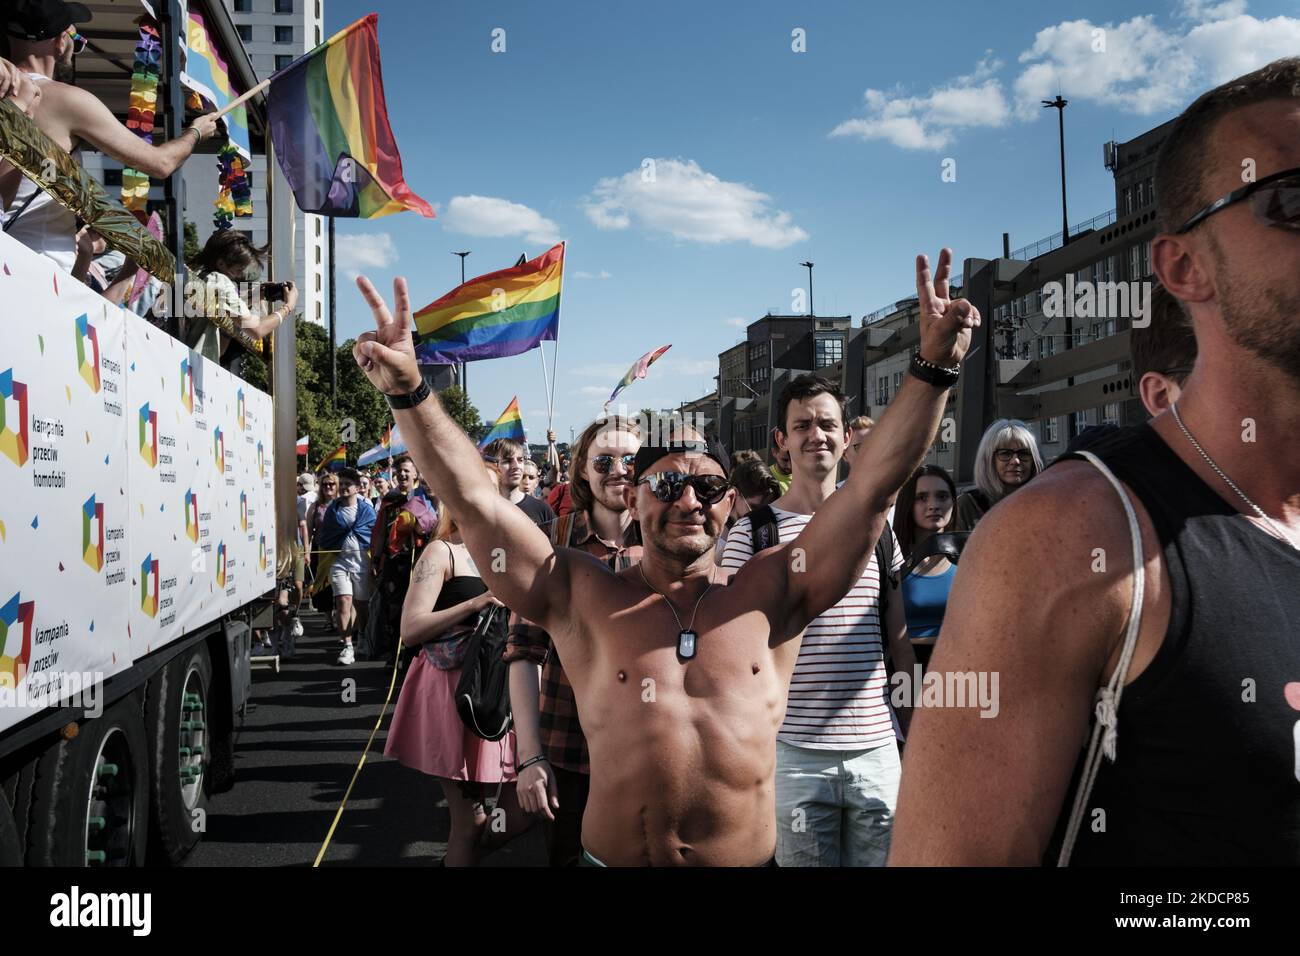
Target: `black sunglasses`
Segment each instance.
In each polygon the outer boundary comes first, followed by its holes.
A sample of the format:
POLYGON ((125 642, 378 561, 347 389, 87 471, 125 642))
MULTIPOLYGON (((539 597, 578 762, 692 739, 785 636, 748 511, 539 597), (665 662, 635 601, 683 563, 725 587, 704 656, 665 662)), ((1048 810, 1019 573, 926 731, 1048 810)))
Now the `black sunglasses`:
MULTIPOLYGON (((603 454, 592 457, 591 462, 596 472, 603 475, 607 474, 611 471, 615 456, 607 454, 603 454)), ((636 454, 625 454, 618 457, 622 464, 625 471, 630 475, 634 470, 636 454)))
POLYGON ((1300 166, 1270 175, 1248 184, 1221 197, 1191 216, 1174 234, 1184 234, 1215 213, 1245 199, 1251 199, 1251 207, 1256 219, 1264 225, 1290 229, 1300 229, 1300 166))
POLYGON ((687 485, 693 489, 698 500, 703 504, 709 506, 717 503, 723 497, 730 486, 729 480, 723 476, 713 475, 694 475, 671 471, 666 471, 647 476, 636 483, 646 484, 658 500, 665 503, 671 503, 680 499, 687 485))

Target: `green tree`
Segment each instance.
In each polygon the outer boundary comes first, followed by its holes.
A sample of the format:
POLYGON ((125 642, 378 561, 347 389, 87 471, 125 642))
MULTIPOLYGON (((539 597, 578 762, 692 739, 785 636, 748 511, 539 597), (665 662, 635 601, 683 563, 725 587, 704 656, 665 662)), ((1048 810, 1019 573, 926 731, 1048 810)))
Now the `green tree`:
POLYGON ((439 398, 448 415, 454 419, 474 442, 480 441, 490 429, 490 425, 482 421, 478 409, 470 402, 460 386, 452 385, 439 392, 439 398))

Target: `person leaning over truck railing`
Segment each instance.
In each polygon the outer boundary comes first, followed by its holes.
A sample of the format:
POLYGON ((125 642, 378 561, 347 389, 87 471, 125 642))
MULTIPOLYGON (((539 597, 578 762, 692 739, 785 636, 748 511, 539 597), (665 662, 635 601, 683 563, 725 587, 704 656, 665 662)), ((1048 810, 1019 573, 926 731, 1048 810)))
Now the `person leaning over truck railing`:
MULTIPOLYGON (((90 20, 90 13, 84 5, 56 0, 23 0, 6 8, 4 28, 10 41, 13 64, 39 87, 40 98, 31 114, 37 126, 60 147, 72 154, 74 141, 84 141, 107 155, 154 178, 165 178, 179 168, 202 140, 213 137, 218 129, 215 114, 200 115, 179 137, 156 146, 147 144, 117 120, 108 107, 90 92, 54 79, 56 67, 69 65, 86 42, 76 32, 73 24, 90 20)), ((31 182, 24 177, 7 204, 6 233, 70 271, 76 260, 76 216, 31 182)))

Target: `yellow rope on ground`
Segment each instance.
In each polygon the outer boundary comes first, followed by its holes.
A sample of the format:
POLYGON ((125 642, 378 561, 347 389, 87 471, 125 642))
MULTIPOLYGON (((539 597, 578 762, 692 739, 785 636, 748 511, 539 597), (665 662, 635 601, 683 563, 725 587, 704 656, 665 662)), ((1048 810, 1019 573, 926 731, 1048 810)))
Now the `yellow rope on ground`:
MULTIPOLYGON (((342 799, 323 843, 313 863, 312 868, 319 867, 327 851, 362 768, 365 764, 372 744, 387 712, 394 688, 402 649, 399 635, 394 655, 393 667, 388 692, 362 754, 342 799)), ((410 571, 408 575, 408 592, 413 575, 414 567, 418 557, 413 553, 410 571)))

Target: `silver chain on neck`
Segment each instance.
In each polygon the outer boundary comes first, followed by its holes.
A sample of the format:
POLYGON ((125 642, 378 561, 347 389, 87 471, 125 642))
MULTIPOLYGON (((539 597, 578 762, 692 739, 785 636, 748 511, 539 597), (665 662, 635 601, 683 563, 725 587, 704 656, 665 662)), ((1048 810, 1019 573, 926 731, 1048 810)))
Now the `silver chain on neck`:
POLYGON ((1169 407, 1175 421, 1186 438, 1218 476, 1223 480, 1270 529, 1272 533, 1295 549, 1300 550, 1300 545, 1280 526, 1274 521, 1240 489, 1214 461, 1190 432, 1183 422, 1179 413, 1176 402, 1169 407))
POLYGON ((688 627, 683 627, 677 611, 672 601, 649 582, 644 573, 642 563, 638 562, 637 567, 646 586, 663 599, 672 612, 677 623, 680 631, 693 631, 696 617, 700 605, 711 589, 714 583, 716 566, 710 570, 710 578, 709 583, 698 599, 692 613, 688 627))

